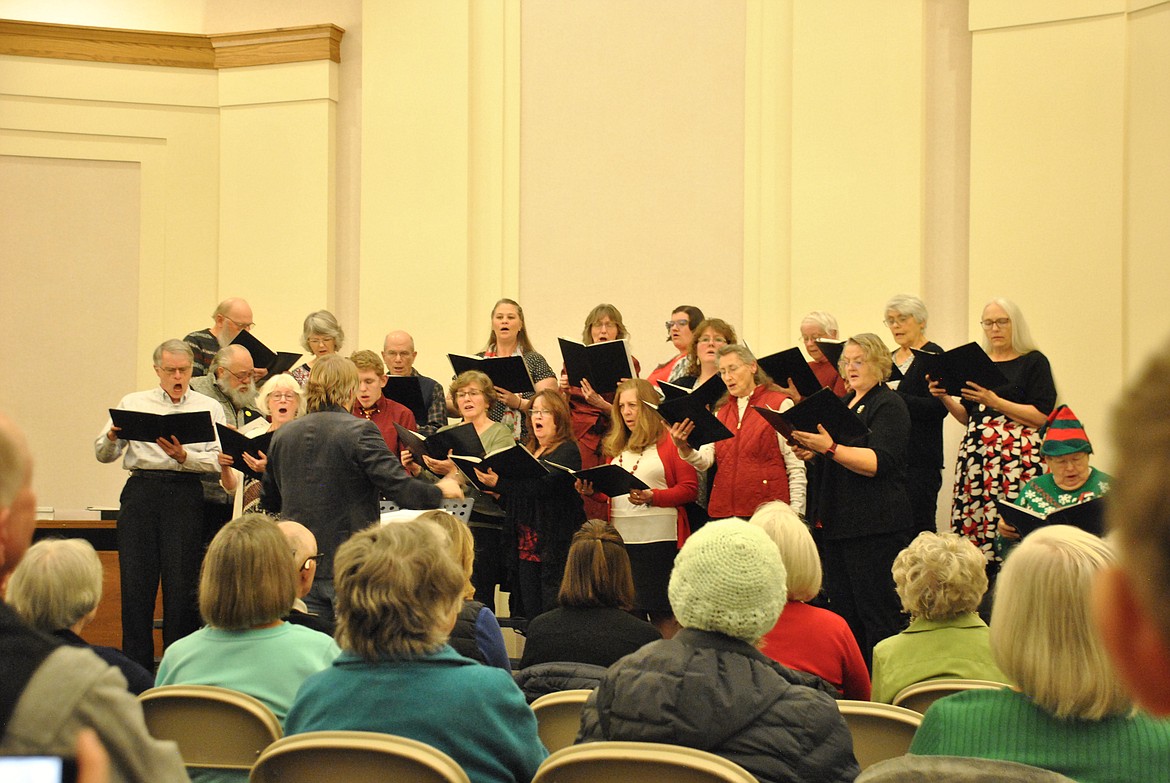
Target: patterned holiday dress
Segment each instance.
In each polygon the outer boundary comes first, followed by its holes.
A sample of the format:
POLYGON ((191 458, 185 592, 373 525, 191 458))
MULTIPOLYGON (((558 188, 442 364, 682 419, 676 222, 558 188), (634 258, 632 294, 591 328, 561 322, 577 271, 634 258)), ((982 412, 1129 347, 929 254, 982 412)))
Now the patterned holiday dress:
MULTIPOLYGON (((995 504, 997 498, 1014 501, 1025 483, 1043 472, 1039 432, 983 405, 962 401, 968 413, 967 429, 958 452, 951 518, 952 529, 970 539, 991 563, 998 564, 1000 559, 994 551, 999 516, 995 504)), ((1004 399, 1033 406, 1046 415, 1055 407, 1056 390, 1048 359, 1037 350, 1014 359, 996 363, 1008 380, 1008 385, 995 390, 1004 399)))

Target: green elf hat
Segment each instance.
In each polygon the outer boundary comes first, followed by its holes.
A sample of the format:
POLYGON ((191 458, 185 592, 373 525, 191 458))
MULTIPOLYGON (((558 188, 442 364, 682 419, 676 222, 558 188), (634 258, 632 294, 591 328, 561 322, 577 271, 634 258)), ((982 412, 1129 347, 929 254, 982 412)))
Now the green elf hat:
POLYGON ((1067 405, 1059 405, 1049 416, 1043 430, 1044 439, 1041 448, 1041 453, 1046 456, 1059 456, 1081 452, 1092 454, 1093 449, 1082 424, 1067 405))

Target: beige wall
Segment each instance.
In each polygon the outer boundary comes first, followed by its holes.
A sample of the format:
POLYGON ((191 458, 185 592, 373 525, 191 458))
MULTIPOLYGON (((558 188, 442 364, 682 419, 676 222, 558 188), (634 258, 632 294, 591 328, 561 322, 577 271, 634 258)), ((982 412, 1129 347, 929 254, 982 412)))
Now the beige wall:
MULTIPOLYGON (((883 300, 899 290, 923 294, 932 309, 932 336, 948 346, 979 337, 974 321, 984 300, 1003 293, 1020 301, 1057 374, 1061 395, 1084 418, 1108 467, 1106 414, 1120 384, 1170 326, 1158 296, 1168 280, 1166 77, 1170 75, 1170 3, 1114 0, 1020 3, 996 0, 934 2, 807 0, 564 3, 512 0, 309 3, 207 3, 103 4, 106 25, 210 33, 328 21, 346 27, 342 63, 215 72, 2 58, 0 155, 55 161, 102 161, 137 165, 138 305, 123 324, 136 360, 117 372, 120 390, 153 382, 145 358, 160 339, 200 326, 219 297, 242 293, 256 304, 257 335, 279 348, 293 349, 306 310, 333 306, 350 336, 346 348, 377 347, 386 329, 405 326, 417 335, 422 371, 446 378, 445 352, 478 348, 486 333, 488 309, 499 296, 520 296, 540 347, 556 365, 555 336, 579 334, 582 316, 598 301, 613 301, 627 313, 644 368, 667 357, 660 324, 671 306, 686 301, 736 321, 759 351, 793 344, 800 314, 816 307, 834 310, 845 332, 878 331, 883 300)), ((40 4, 0 0, 0 16, 95 24, 79 4, 47 18, 40 4)), ((66 307, 62 316, 75 334, 93 334, 92 311, 66 307)), ((36 292, 31 270, 5 267, 5 287, 36 292)), ((85 451, 109 401, 102 397, 75 448, 85 451)))

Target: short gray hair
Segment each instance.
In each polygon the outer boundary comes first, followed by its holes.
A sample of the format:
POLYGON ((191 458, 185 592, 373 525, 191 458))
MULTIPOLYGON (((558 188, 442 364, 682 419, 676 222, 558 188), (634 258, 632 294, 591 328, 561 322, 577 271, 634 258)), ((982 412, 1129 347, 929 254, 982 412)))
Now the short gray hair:
POLYGON ((7 601, 24 621, 38 630, 47 633, 70 628, 97 607, 102 595, 103 569, 97 553, 87 540, 76 538, 68 539, 52 538, 34 543, 12 573, 7 590, 7 601))
POLYGON ((344 339, 344 333, 337 319, 329 310, 319 310, 311 313, 304 319, 301 345, 307 351, 312 352, 308 340, 313 335, 320 335, 334 340, 336 350, 340 352, 344 339))
POLYGON ((298 401, 297 418, 305 413, 304 391, 300 384, 290 374, 283 373, 271 377, 263 384, 258 393, 256 403, 257 407, 264 416, 271 416, 271 411, 268 405, 268 397, 277 390, 293 391, 297 396, 298 401))
POLYGON ((822 311, 812 311, 804 316, 801 321, 801 325, 808 323, 812 323, 817 325, 830 337, 836 338, 838 334, 838 324, 836 318, 828 312, 822 311))
POLYGON ((185 355, 189 360, 194 361, 194 355, 191 346, 182 340, 178 339, 169 339, 160 344, 155 350, 152 357, 152 362, 154 366, 161 366, 162 353, 168 353, 185 355))
POLYGON ((227 369, 234 356, 242 352, 250 354, 244 346, 235 344, 230 344, 218 350, 213 356, 208 368, 208 374, 214 377, 219 369, 227 369))
POLYGON ((920 324, 926 325, 928 317, 927 309, 924 303, 919 297, 907 294, 897 294, 890 298, 885 305, 885 312, 892 310, 900 315, 912 317, 920 324))
POLYGON ((912 616, 934 621, 940 621, 976 611, 988 587, 985 559, 977 547, 967 538, 952 532, 938 533, 923 531, 897 555, 891 568, 897 594, 902 602, 903 610, 912 616))

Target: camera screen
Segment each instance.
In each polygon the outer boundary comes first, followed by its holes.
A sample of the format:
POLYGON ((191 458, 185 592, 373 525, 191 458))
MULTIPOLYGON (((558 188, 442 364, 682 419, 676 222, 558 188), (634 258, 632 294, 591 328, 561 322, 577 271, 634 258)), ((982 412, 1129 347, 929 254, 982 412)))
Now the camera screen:
POLYGON ((0 757, 0 779, 7 783, 61 783, 67 779, 63 777, 65 766, 63 758, 50 756, 22 756, 18 757, 0 757))

